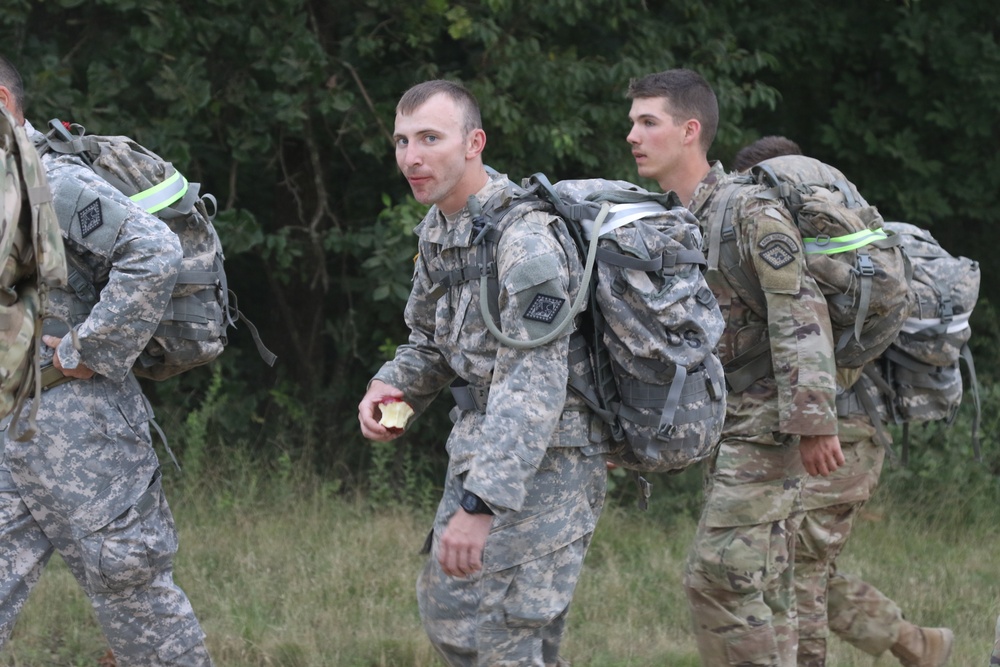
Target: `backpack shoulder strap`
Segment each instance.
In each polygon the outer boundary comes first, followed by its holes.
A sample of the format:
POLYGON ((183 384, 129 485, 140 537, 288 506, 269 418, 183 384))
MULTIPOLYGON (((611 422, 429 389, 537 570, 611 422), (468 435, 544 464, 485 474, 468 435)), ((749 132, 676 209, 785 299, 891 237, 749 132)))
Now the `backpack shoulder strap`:
POLYGON ((747 269, 741 259, 736 239, 736 215, 741 193, 754 184, 749 178, 737 178, 723 185, 710 206, 706 222, 708 274, 721 274, 729 284, 754 312, 766 318, 765 298, 758 279, 752 270, 747 269))

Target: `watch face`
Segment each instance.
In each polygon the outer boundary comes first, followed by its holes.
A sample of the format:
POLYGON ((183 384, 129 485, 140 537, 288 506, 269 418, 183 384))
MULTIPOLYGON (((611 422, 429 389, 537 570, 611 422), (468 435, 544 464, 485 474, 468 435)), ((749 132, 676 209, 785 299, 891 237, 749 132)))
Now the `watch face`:
POLYGON ((479 507, 479 499, 475 496, 467 492, 461 499, 461 507, 466 511, 470 513, 475 513, 479 507))
POLYGON ((470 492, 466 492, 463 496, 460 502, 460 506, 467 512, 471 514, 492 514, 487 504, 475 495, 470 492))

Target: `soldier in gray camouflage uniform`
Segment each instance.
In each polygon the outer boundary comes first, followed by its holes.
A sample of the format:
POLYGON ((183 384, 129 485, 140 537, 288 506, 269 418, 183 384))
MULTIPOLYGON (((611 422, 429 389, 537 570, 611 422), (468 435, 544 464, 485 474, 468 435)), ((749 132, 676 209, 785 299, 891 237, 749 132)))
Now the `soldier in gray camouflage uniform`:
MULTIPOLYGON (((796 532, 800 518, 799 492, 804 474, 828 475, 844 462, 837 435, 833 338, 825 299, 805 267, 801 238, 786 210, 775 201, 739 193, 733 220, 743 261, 756 272, 767 301, 767 320, 757 317, 721 275, 708 275, 727 325, 718 349, 725 364, 756 344, 769 339, 773 373, 728 396, 726 421, 718 453, 707 468, 705 504, 687 563, 684 581, 703 665, 775 666, 796 664, 796 624, 792 566, 796 532)), ((709 164, 707 156, 718 122, 718 105, 713 91, 701 76, 689 70, 669 70, 630 82, 632 129, 628 136, 640 175, 656 180, 664 190, 674 190, 704 225, 715 194, 727 176, 719 163, 709 164)))
MULTIPOLYGON (((802 492, 802 508, 805 513, 797 535, 794 567, 798 620, 798 667, 825 667, 828 635, 831 631, 861 650, 877 656, 888 650, 906 667, 940 667, 948 661, 953 642, 953 633, 948 628, 922 628, 905 620, 898 605, 873 586, 854 576, 838 572, 836 562, 849 537, 855 520, 877 486, 885 457, 885 447, 879 442, 890 443, 889 433, 878 429, 874 420, 886 421, 884 398, 876 384, 859 372, 843 369, 838 372, 838 434, 845 460, 845 464, 826 477, 805 477, 802 492)), ((780 136, 768 136, 746 146, 735 155, 732 166, 735 171, 746 172, 756 163, 777 156, 803 153, 795 142, 780 136)))
MULTIPOLYGON (((37 417, 38 431, 34 436, 20 441, 21 433, 5 432, 0 480, 0 642, 5 642, 31 590, 54 551, 58 551, 89 598, 120 667, 211 666, 204 635, 185 594, 173 581, 173 558, 177 548, 177 534, 161 485, 159 464, 149 436, 150 407, 130 369, 156 327, 175 283, 181 254, 178 240, 163 223, 141 210, 77 158, 50 153, 42 159, 63 233, 67 254, 73 253, 90 269, 109 280, 88 315, 71 288, 50 293, 50 309, 76 325, 76 335, 45 335, 42 353, 69 380, 43 393, 37 417)), ((0 101, 23 123, 23 89, 18 72, 0 55, 0 101)), ((25 122, 29 138, 39 134, 25 122)))
MULTIPOLYGON (((449 462, 444 493, 434 522, 432 552, 417 583, 419 610, 429 638, 447 664, 455 666, 516 667, 556 665, 569 606, 604 499, 606 479, 603 432, 595 416, 567 388, 569 331, 546 344, 526 350, 500 344, 488 330, 479 307, 479 280, 461 281, 477 263, 474 222, 467 203, 471 195, 487 211, 492 197, 502 194, 509 181, 503 176, 489 177, 481 159, 485 142, 477 102, 465 89, 448 81, 431 81, 411 88, 398 103, 395 130, 397 163, 420 203, 434 204, 416 230, 421 240, 411 292, 404 314, 411 337, 376 374, 359 406, 361 429, 366 438, 388 442, 403 432, 380 425, 380 403, 387 398, 404 398, 419 415, 442 390, 457 379, 465 388, 455 390, 454 426, 447 443, 449 462)), ((537 211, 508 216, 497 250, 499 322, 504 335, 534 340, 553 330, 579 290, 582 268, 574 247, 563 240, 562 220, 537 211)))
POLYGON ((1000 617, 998 615, 995 632, 995 642, 989 665, 992 667, 1000 666, 1000 617))

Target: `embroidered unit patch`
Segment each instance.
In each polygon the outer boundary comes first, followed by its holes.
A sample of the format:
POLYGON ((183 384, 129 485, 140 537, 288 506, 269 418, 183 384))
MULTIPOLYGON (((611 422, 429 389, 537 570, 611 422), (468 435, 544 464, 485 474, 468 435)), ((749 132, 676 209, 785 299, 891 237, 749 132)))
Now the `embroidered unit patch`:
POLYGON ((78 214, 80 225, 81 234, 84 238, 103 225, 103 220, 100 199, 95 199, 92 203, 80 210, 78 214))
POLYGON ((552 323, 565 301, 565 299, 546 295, 539 293, 534 298, 525 312, 523 318, 548 324, 552 323))
POLYGON ((779 269, 794 261, 794 254, 799 251, 797 242, 789 235, 782 233, 770 233, 763 237, 758 244, 762 249, 759 255, 768 265, 775 269, 779 269))

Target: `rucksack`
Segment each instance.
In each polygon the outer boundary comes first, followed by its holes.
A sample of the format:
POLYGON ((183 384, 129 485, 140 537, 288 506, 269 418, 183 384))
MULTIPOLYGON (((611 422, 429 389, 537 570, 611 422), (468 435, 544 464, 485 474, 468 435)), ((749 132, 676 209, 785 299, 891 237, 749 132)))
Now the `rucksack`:
POLYGON ((481 251, 478 271, 430 275, 436 283, 447 285, 478 278, 481 286, 480 308, 489 329, 503 344, 522 348, 533 347, 552 340, 574 323, 584 297, 588 297, 588 309, 582 312, 582 324, 570 339, 570 388, 609 425, 615 445, 608 459, 620 466, 638 472, 676 472, 714 453, 724 422, 726 393, 717 347, 724 324, 716 301, 701 272, 705 263, 697 221, 672 193, 656 195, 628 182, 599 179, 565 180, 552 185, 543 174, 535 174, 519 187, 513 185, 478 211, 478 200, 469 198, 481 251), (498 329, 496 247, 514 211, 540 210, 559 216, 565 223, 556 229, 571 238, 563 244, 580 255, 585 267, 580 296, 550 335, 534 341, 512 340, 498 329))
POLYGON ((942 420, 951 424, 962 401, 963 385, 960 362, 965 360, 975 409, 972 434, 976 459, 980 458, 978 435, 980 404, 978 386, 972 354, 968 344, 971 334, 969 319, 978 298, 980 283, 979 263, 962 256, 953 256, 938 243, 929 231, 908 223, 886 222, 885 227, 900 237, 903 249, 913 267, 911 285, 914 296, 904 324, 898 336, 882 356, 881 369, 890 389, 888 402, 890 417, 895 423, 903 425, 905 463, 909 424, 942 420))
MULTIPOLYGON (((271 366, 277 357, 265 347, 255 327, 238 308, 235 294, 228 288, 222 246, 212 222, 216 211, 216 200, 209 194, 200 195, 200 184, 188 182, 172 164, 128 137, 87 135, 81 125, 67 125, 55 118, 50 123, 50 130, 38 147, 40 153, 48 151, 77 155, 99 175, 149 213, 157 215, 179 238, 183 253, 179 275, 167 307, 153 336, 132 368, 136 376, 153 380, 163 380, 212 361, 220 355, 228 342, 227 330, 240 320, 247 324, 261 357, 271 366)), ((96 303, 100 289, 98 277, 88 275, 87 269, 69 252, 70 284, 82 302, 90 306, 96 303)))
POLYGON ((41 394, 41 371, 38 352, 48 290, 65 286, 67 277, 63 242, 44 171, 35 148, 26 133, 4 106, 0 105, 0 212, 3 221, 0 227, 0 417, 12 416, 11 430, 16 431, 16 422, 26 401, 33 396, 28 427, 19 437, 25 439, 34 436, 38 398, 41 394))
MULTIPOLYGON (((896 337, 909 311, 908 265, 897 236, 884 229, 883 219, 875 207, 868 204, 850 181, 840 171, 813 158, 799 155, 787 155, 768 159, 754 166, 749 176, 734 176, 722 185, 709 210, 706 227, 709 271, 721 271, 731 286, 755 313, 766 318, 765 298, 754 270, 743 266, 736 240, 733 218, 741 202, 748 197, 769 200, 786 207, 801 233, 808 270, 826 297, 834 335, 836 364, 841 368, 859 369, 880 355, 896 337)), ((741 390, 765 375, 770 366, 769 347, 761 346, 727 365, 727 377, 733 390, 741 390)))

